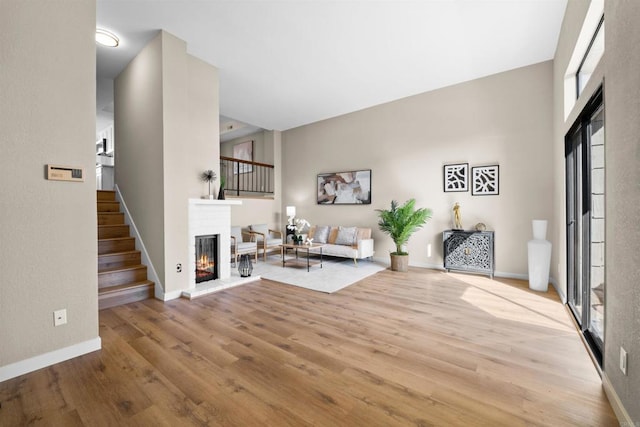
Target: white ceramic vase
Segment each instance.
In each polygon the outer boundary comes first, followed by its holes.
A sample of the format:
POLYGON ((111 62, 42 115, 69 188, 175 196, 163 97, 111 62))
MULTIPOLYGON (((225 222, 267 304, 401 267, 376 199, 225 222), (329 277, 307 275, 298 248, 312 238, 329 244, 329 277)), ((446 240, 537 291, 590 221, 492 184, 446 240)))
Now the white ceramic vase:
POLYGON ((552 245, 546 238, 547 220, 533 220, 532 225, 534 238, 528 242, 528 265, 529 285, 530 289, 537 291, 546 292, 548 289, 550 265, 552 245))

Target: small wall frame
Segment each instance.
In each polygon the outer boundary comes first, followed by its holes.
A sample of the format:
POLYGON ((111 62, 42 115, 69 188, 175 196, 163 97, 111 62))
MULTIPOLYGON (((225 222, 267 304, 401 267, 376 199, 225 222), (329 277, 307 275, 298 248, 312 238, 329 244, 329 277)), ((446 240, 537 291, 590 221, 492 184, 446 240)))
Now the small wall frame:
POLYGON ((472 195, 476 196, 487 195, 499 195, 499 165, 490 165, 488 166, 484 166, 472 167, 472 195))
POLYGON ((468 186, 469 180, 469 167, 468 163, 458 163, 456 164, 447 164, 443 166, 443 184, 444 192, 465 192, 469 190, 468 186))
MULTIPOLYGON (((253 140, 250 140, 237 144, 233 146, 233 158, 236 159, 251 162, 253 161, 253 140)), ((238 169, 234 169, 234 174, 240 173, 241 174, 245 173, 249 173, 253 171, 253 167, 251 164, 238 162, 238 169)))

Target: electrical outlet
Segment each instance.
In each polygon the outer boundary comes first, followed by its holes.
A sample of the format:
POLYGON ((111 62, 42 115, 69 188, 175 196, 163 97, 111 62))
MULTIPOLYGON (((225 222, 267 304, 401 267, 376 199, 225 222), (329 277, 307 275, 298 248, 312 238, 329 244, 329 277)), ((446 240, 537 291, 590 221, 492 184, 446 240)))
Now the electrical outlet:
POLYGON ((58 310, 54 311, 54 326, 58 326, 63 325, 67 323, 67 314, 66 309, 60 309, 62 310, 58 310))
POLYGON ((627 353, 622 346, 621 348, 620 346, 620 369, 624 375, 627 375, 627 353))
POLYGON ((177 273, 183 272, 182 271, 182 265, 183 264, 179 263, 176 265, 176 269, 177 273))

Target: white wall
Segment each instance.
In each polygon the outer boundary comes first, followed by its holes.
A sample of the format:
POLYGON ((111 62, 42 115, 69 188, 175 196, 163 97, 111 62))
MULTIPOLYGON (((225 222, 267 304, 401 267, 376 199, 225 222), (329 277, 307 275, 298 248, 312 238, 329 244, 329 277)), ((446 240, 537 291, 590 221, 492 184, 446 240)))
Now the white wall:
POLYGON ((147 249, 152 263, 160 279, 164 283, 164 213, 163 126, 162 78, 162 37, 160 32, 130 63, 115 80, 114 102, 115 106, 114 119, 115 136, 118 146, 115 152, 115 181, 119 188, 147 249))
MULTIPOLYGON (((274 165, 274 197, 242 197, 243 203, 239 206, 235 205, 231 207, 231 217, 232 225, 236 225, 246 229, 251 224, 259 224, 266 223, 270 228, 284 232, 284 227, 286 220, 281 212, 282 189, 281 184, 282 167, 281 146, 282 142, 281 131, 262 131, 252 136, 230 141, 221 145, 221 155, 232 157, 232 146, 236 143, 251 139, 255 140, 254 147, 259 149, 259 157, 255 157, 256 161, 274 165)), ((231 194, 226 197, 233 197, 231 194)))
POLYGON ((552 105, 552 65, 550 61, 411 97, 283 132, 283 205, 295 205, 299 216, 317 224, 357 225, 371 227, 376 241, 376 257, 386 260, 393 247, 392 240, 378 230, 376 208, 387 208, 392 198, 401 202, 415 197, 418 206, 434 209, 433 219, 409 240, 410 265, 442 267, 442 231, 452 227, 452 208, 455 202, 461 202, 463 226, 469 230, 480 221, 496 233, 496 271, 512 275, 527 275, 526 243, 532 236, 531 219, 547 219, 553 222, 552 105), (345 206, 316 205, 315 183, 317 173, 347 171, 372 168, 372 204, 345 206), (469 193, 443 193, 443 164, 467 162, 472 166, 500 164, 500 196, 473 196, 469 193), (433 253, 428 257, 428 245, 433 253))
POLYGON ((209 168, 219 174, 219 140, 218 73, 216 68, 186 54, 186 43, 162 30, 141 52, 115 80, 115 125, 118 148, 116 152, 116 180, 139 231, 166 293, 189 288, 187 271, 188 249, 188 199, 208 194, 207 184, 200 180, 200 174, 209 168), (185 267, 180 274, 175 270, 178 263, 185 267))
POLYGON ((0 123, 2 138, 0 209, 0 379, 14 372, 7 365, 21 370, 21 363, 40 355, 33 368, 49 364, 52 353, 90 342, 99 347, 97 289, 97 247, 95 169, 95 27, 96 1, 2 0, 0 4, 0 123), (66 165, 84 168, 85 179, 82 183, 45 180, 45 164, 66 165), (53 327, 53 310, 67 308, 68 325, 53 327))

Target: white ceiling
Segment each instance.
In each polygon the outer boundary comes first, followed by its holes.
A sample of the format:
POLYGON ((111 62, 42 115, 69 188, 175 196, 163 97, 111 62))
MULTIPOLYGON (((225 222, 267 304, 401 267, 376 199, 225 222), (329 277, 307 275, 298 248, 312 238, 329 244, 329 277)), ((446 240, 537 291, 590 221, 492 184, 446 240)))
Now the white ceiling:
POLYGON ((185 41, 189 53, 217 67, 220 73, 220 114, 265 129, 284 130, 412 95, 547 60, 553 58, 567 0, 424 0, 420 1, 258 0, 251 1, 179 0, 97 0, 97 26, 115 32, 121 39, 121 48, 97 48, 98 83, 114 78, 145 44, 162 28, 185 41))

